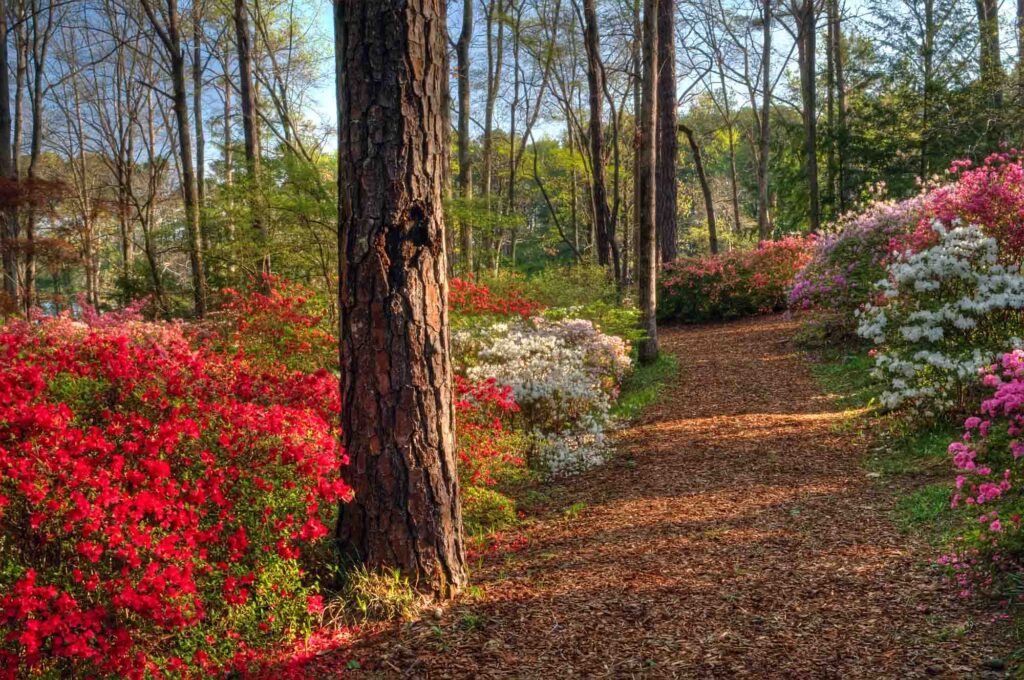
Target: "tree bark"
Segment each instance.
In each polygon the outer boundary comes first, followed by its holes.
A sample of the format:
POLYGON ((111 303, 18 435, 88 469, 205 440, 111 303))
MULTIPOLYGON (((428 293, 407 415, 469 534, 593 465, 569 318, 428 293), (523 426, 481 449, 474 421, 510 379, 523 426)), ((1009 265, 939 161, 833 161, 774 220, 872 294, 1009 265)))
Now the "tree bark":
POLYGON ((675 0, 658 0, 658 79, 656 178, 656 206, 658 263, 673 262, 677 256, 677 200, 676 163, 678 151, 676 100, 675 47, 675 0))
POLYGON ((804 150, 805 154, 804 167, 808 192, 808 216, 810 233, 817 233, 820 229, 820 199, 818 177, 817 144, 816 83, 816 29, 817 11, 815 0, 800 0, 799 4, 794 3, 793 8, 794 17, 798 23, 796 32, 798 48, 804 134, 804 150))
POLYGON ((760 241, 767 240, 772 232, 770 206, 770 167, 769 163, 771 126, 770 125, 770 113, 772 93, 771 72, 773 6, 773 0, 762 0, 762 10, 761 102, 759 118, 757 168, 758 200, 758 229, 760 241))
MULTIPOLYGON (((10 100, 10 93, 8 49, 9 36, 6 0, 0 0, 0 179, 17 183, 17 168, 15 162, 15 151, 12 144, 12 118, 10 100)), ((17 253, 19 226, 16 208, 12 205, 4 207, 0 216, 2 220, 2 234, 3 290, 12 306, 17 306, 19 294, 17 253)))
POLYGON ((150 0, 140 0, 146 14, 168 56, 172 85, 172 97, 176 124, 181 165, 181 179, 186 218, 186 231, 193 288, 193 308, 195 316, 202 318, 206 312, 206 284, 201 237, 202 232, 194 167, 185 75, 185 61, 180 32, 180 19, 176 0, 167 0, 167 10, 163 21, 159 18, 150 0))
POLYGON ((650 364, 656 360, 658 353, 656 310, 657 254, 656 211, 657 113, 658 103, 657 98, 659 73, 658 52, 658 0, 644 0, 643 33, 642 49, 643 73, 639 133, 639 210, 637 268, 639 300, 641 312, 641 326, 646 336, 638 345, 638 357, 641 363, 650 364))
POLYGON ((446 110, 446 21, 444 0, 336 0, 335 11, 339 138, 339 241, 343 442, 350 458, 349 479, 356 497, 341 507, 337 534, 350 556, 371 567, 397 567, 423 591, 449 597, 465 583, 466 575, 455 453, 442 194, 448 151, 444 145, 446 110))
POLYGON ((708 223, 709 235, 709 249, 712 254, 717 254, 719 250, 717 235, 717 225, 715 209, 711 190, 703 162, 702 154, 692 129, 687 125, 680 123, 678 128, 686 135, 694 160, 695 167, 703 196, 708 223))
POLYGON ((260 203, 257 199, 260 191, 259 181, 260 169, 260 148, 256 94, 253 73, 252 39, 249 27, 248 10, 244 0, 234 0, 233 18, 235 27, 238 64, 240 105, 243 127, 244 149, 248 179, 248 193, 250 197, 250 225, 258 246, 257 271, 266 274, 270 272, 270 255, 266 250, 268 238, 266 225, 260 214, 260 203))
MULTIPOLYGON (((608 204, 604 159, 603 103, 604 99, 604 70, 600 48, 599 26, 596 11, 596 0, 584 0, 583 6, 584 22, 584 43, 586 48, 589 110, 589 145, 591 172, 591 197, 593 202, 594 238, 598 264, 608 266, 613 263, 610 230, 611 215, 608 204)), ((614 276, 617 282, 620 274, 616 257, 614 276)))
MULTIPOLYGON (((473 198, 472 159, 470 152, 470 110, 471 104, 470 81, 470 48, 472 39, 474 14, 473 7, 474 0, 463 0, 463 10, 462 27, 456 48, 459 109, 458 114, 458 145, 459 171, 458 180, 461 197, 468 203, 473 198)), ((464 218, 460 223, 460 248, 464 273, 471 273, 473 269, 473 240, 472 225, 464 218)))

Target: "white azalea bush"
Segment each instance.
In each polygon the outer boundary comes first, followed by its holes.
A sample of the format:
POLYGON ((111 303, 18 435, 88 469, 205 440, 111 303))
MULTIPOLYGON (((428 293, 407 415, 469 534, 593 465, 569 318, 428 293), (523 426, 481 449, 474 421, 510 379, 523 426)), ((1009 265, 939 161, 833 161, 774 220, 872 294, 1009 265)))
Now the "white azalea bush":
POLYGON ((455 352, 469 380, 495 379, 498 384, 510 386, 520 411, 515 416, 524 430, 533 434, 534 445, 530 455, 532 465, 545 471, 556 472, 590 464, 599 459, 604 442, 604 431, 621 382, 631 367, 628 344, 620 338, 602 333, 591 321, 580 319, 551 320, 536 317, 526 320, 497 323, 481 329, 459 331, 453 337, 455 352))
POLYGON ((983 369, 991 364, 997 355, 1018 344, 1024 306, 1024 280, 1018 267, 999 264, 998 243, 977 227, 956 225, 948 230, 939 221, 932 224, 939 242, 923 251, 896 253, 887 269, 888 277, 876 283, 876 299, 858 312, 858 335, 874 343, 875 375, 887 386, 880 399, 886 408, 910 406, 927 413, 962 410, 983 369))

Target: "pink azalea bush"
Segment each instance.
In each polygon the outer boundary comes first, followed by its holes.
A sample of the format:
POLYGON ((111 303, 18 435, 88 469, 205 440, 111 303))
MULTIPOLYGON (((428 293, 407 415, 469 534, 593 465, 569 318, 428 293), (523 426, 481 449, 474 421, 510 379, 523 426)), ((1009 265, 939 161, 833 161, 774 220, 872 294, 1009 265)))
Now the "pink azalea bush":
POLYGON ((1024 451, 1024 351, 1016 350, 1002 356, 998 362, 985 370, 983 384, 993 392, 982 403, 979 413, 966 419, 962 438, 948 446, 957 474, 951 505, 965 513, 967 529, 962 532, 954 553, 942 560, 953 569, 963 595, 969 595, 974 588, 992 586, 1003 574, 1024 569, 1024 533, 1020 516, 1024 513, 1024 488, 1020 481, 1024 451))
POLYGON ((876 282, 884 278, 894 243, 908 236, 923 214, 923 201, 920 196, 899 202, 881 201, 874 203, 861 213, 845 215, 835 226, 835 231, 820 238, 815 245, 812 256, 796 276, 788 295, 790 309, 826 313, 829 335, 852 336, 855 325, 854 312, 871 297, 876 282))
POLYGON ((985 234, 996 239, 1005 263, 1019 262, 1024 253, 1024 169, 1021 153, 1012 148, 1009 152, 993 153, 976 166, 969 160, 954 161, 949 171, 956 181, 931 189, 924 197, 924 210, 908 243, 916 252, 937 242, 930 224, 937 219, 949 227, 956 221, 980 226, 985 234))
POLYGON ((787 237, 779 241, 764 241, 755 250, 737 250, 713 256, 684 258, 665 266, 659 282, 658 299, 658 315, 661 320, 694 323, 712 320, 730 319, 782 310, 786 307, 788 294, 797 273, 809 259, 814 238, 787 237))
POLYGON ((947 230, 962 225, 975 225, 987 236, 995 239, 1002 265, 1018 264, 1024 254, 1024 165, 1019 151, 1013 149, 1007 152, 992 154, 976 167, 970 160, 954 161, 949 170, 951 182, 925 187, 919 195, 899 202, 876 201, 860 212, 841 217, 829 234, 820 239, 811 258, 797 275, 789 296, 789 308, 826 314, 834 332, 848 337, 855 326, 854 312, 874 296, 874 283, 886 277, 886 267, 897 253, 907 255, 923 251, 939 244, 939 233, 935 228, 936 222, 947 230))

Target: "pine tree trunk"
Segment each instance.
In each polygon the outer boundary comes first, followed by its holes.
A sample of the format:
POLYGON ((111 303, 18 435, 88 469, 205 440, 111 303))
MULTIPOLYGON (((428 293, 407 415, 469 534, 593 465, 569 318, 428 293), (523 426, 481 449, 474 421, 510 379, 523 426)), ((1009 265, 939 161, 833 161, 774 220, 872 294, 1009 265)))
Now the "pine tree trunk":
POLYGON ((441 0, 340 0, 335 5, 339 138, 339 235, 343 443, 351 460, 347 472, 356 497, 342 505, 337 534, 351 557, 371 567, 397 567, 424 592, 449 596, 465 583, 466 574, 456 470, 442 195, 448 151, 444 144, 447 96, 445 1, 441 0))
POLYGON ((675 34, 674 26, 675 14, 675 0, 659 0, 658 13, 658 75, 656 139, 657 146, 656 161, 656 208, 658 263, 673 262, 677 256, 677 200, 676 163, 678 152, 678 133, 676 115, 675 34))
POLYGON ((657 22, 658 0, 644 0, 643 33, 643 75, 639 132, 640 137, 638 170, 639 180, 638 198, 640 202, 639 209, 637 268, 639 300, 641 312, 641 325, 646 337, 639 343, 638 354, 641 363, 650 364, 656 360, 658 353, 656 314, 657 251, 656 214, 656 172, 657 100, 659 68, 657 22))
MULTIPOLYGON (((584 0, 583 6, 584 22, 584 43, 586 48, 589 107, 589 138, 591 173, 591 195, 593 203, 594 229, 594 239, 598 263, 603 266, 609 266, 612 262, 612 246, 610 238, 610 213, 608 205, 604 163, 603 114, 604 82, 604 71, 600 49, 599 27, 596 11, 596 0, 584 0)), ((615 271, 615 277, 618 281, 619 272, 615 271)))
MULTIPOLYGON (((461 33, 456 47, 459 109, 458 110, 458 137, 459 171, 458 181, 461 196, 467 203, 473 198, 472 163, 470 149, 470 108, 471 104, 470 81, 470 48, 473 32, 473 4, 475 0, 463 0, 463 16, 461 33)), ((474 267, 473 258, 473 240, 472 225, 464 218, 460 223, 460 247, 464 273, 471 273, 474 267)))

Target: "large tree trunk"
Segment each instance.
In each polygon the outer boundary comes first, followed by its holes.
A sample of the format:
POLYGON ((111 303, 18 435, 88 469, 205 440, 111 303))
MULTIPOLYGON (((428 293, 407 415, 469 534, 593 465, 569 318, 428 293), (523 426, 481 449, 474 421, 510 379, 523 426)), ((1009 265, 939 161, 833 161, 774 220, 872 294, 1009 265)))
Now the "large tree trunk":
POLYGON ((659 0, 658 13, 658 91, 656 144, 656 209, 658 262, 673 262, 677 255, 677 202, 676 163, 678 152, 676 109, 675 46, 674 14, 675 0, 659 0))
POLYGON ((717 235, 717 225, 716 216, 712 193, 703 162, 702 154, 692 129, 680 122, 679 128, 686 136, 693 155, 695 167, 702 192, 708 224, 709 234, 709 249, 712 254, 717 254, 719 250, 717 235))
MULTIPOLYGON (((473 196, 472 170, 470 148, 470 108, 471 104, 470 81, 470 49, 473 32, 473 0, 463 0, 463 16, 461 33, 456 47, 459 109, 458 114, 458 143, 459 173, 458 180, 461 197, 468 203, 473 196)), ((473 269, 473 240, 472 225, 464 218, 460 223, 460 247, 464 273, 471 273, 473 269)))
POLYGON ((801 0, 799 4, 794 6, 794 16, 798 23, 797 35, 804 133, 805 171, 808 193, 809 229, 810 233, 817 233, 820 228, 820 201, 818 177, 817 152, 816 72, 816 26, 817 12, 815 0, 801 0))
MULTIPOLYGON (((604 159, 603 105, 604 97, 604 70, 600 49, 599 27, 596 11, 596 0, 584 0, 583 6, 584 20, 584 41, 586 50, 589 106, 589 144, 591 172, 591 196, 593 203, 594 229, 594 238, 598 263, 603 266, 610 266, 613 261, 610 229, 611 214, 608 206, 604 159)), ((617 258, 615 258, 615 279, 618 280, 620 275, 617 258)))
POLYGON ((657 250, 656 217, 656 171, 657 99, 659 73, 657 24, 658 0, 644 0, 643 35, 643 76, 639 133, 639 209, 637 269, 639 300, 641 312, 641 325, 646 337, 639 343, 638 356, 641 363, 650 364, 656 360, 658 352, 656 313, 657 250))
POLYGON ((462 587, 466 577, 455 453, 442 194, 448 152, 445 146, 446 36, 444 0, 340 0, 335 3, 339 138, 339 239, 343 442, 350 458, 349 479, 356 497, 342 505, 337 535, 352 557, 371 567, 398 567, 423 591, 445 596, 462 587))

